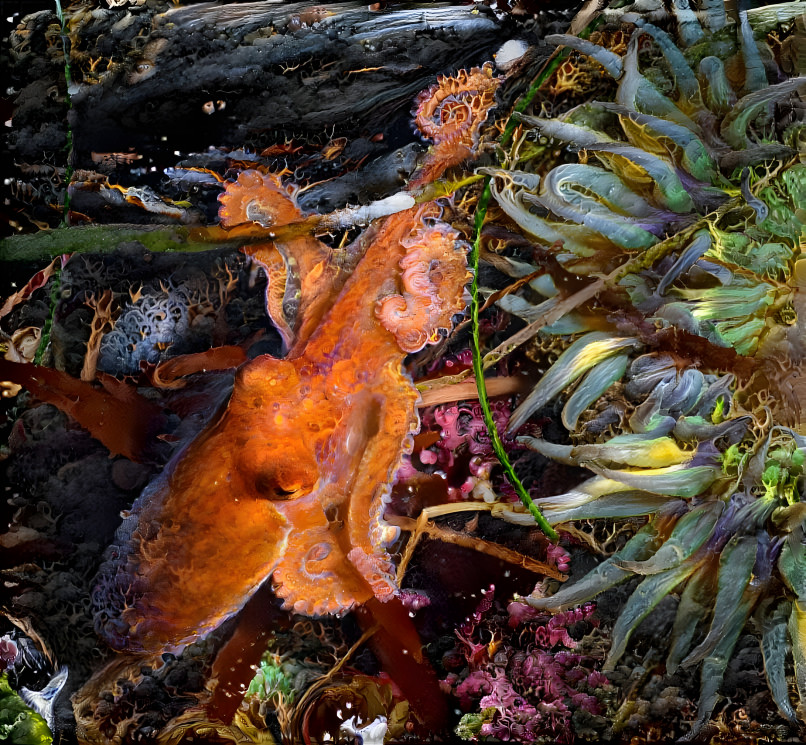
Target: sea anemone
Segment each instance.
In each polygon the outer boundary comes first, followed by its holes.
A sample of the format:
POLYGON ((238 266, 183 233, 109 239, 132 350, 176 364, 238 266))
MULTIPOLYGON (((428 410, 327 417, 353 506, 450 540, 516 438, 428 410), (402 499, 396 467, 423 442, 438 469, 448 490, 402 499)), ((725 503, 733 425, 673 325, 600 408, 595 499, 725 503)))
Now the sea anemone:
MULTIPOLYGON (((549 597, 531 596, 522 600, 538 610, 559 612, 588 601, 619 582, 642 576, 615 624, 605 670, 611 670, 626 650, 633 630, 676 587, 681 593, 666 668, 702 666, 698 717, 689 736, 694 737, 711 717, 726 668, 740 634, 751 619, 760 630, 767 680, 778 709, 790 722, 806 721, 806 512, 803 508, 806 439, 793 428, 799 416, 793 379, 802 365, 801 277, 806 169, 797 150, 805 125, 793 98, 806 81, 783 73, 758 31, 769 26, 769 14, 740 11, 737 24, 727 19, 722 3, 705 3, 699 19, 678 4, 676 17, 640 15, 627 8, 606 11, 606 21, 631 30, 625 54, 568 34, 547 38, 591 59, 618 83, 613 101, 593 101, 555 119, 521 115, 523 141, 566 144, 580 159, 545 169, 545 148, 525 149, 501 167, 485 168, 496 204, 521 229, 549 249, 560 268, 529 282, 530 290, 498 299, 499 305, 529 322, 551 354, 548 368, 511 416, 507 432, 514 433, 533 416, 560 408, 566 442, 523 436, 519 441, 542 455, 592 472, 591 478, 564 494, 534 500, 552 526, 578 519, 651 517, 625 546, 582 579, 549 597), (788 648, 793 652, 800 705, 794 710, 787 692, 785 661, 788 648), (596 403, 614 404, 616 413, 605 427, 593 414, 596 403), (591 278, 574 294, 557 289, 571 274, 591 278)), ((525 525, 533 520, 523 507, 500 503, 493 513, 525 525)), ((775 25, 794 12, 790 6, 780 6, 775 25)))

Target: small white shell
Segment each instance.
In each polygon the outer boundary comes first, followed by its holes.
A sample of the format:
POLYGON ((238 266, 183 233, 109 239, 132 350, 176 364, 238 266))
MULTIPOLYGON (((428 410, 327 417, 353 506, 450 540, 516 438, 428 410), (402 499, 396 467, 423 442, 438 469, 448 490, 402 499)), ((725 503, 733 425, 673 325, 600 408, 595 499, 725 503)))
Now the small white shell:
POLYGON ((494 55, 494 58, 497 68, 503 72, 508 72, 525 54, 530 46, 523 40, 517 39, 513 39, 504 43, 494 55))

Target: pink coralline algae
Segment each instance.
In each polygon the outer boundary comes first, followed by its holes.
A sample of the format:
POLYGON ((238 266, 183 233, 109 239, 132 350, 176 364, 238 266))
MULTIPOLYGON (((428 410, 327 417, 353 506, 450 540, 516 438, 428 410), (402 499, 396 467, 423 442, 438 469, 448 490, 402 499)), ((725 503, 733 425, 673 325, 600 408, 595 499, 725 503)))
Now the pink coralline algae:
MULTIPOLYGON (((449 453, 466 444, 469 452, 475 455, 486 455, 491 451, 488 433, 482 417, 481 406, 477 403, 448 406, 436 406, 431 413, 434 423, 441 428, 441 438, 436 447, 449 453)), ((492 409, 497 428, 504 432, 510 416, 510 408, 507 401, 493 401, 492 409)), ((427 414, 422 418, 427 422, 427 414)))
MULTIPOLYGON (((423 472, 440 472, 447 477, 447 501, 464 501, 469 499, 474 487, 481 481, 489 481, 493 468, 498 464, 478 403, 465 402, 451 405, 444 404, 422 409, 420 434, 433 433, 437 439, 428 438, 424 446, 415 441, 413 453, 404 457, 396 479, 403 483, 423 472), (461 473, 463 478, 457 480, 451 477, 461 473)), ((491 404, 494 419, 507 447, 515 449, 521 448, 512 437, 503 434, 507 425, 511 408, 505 400, 499 400, 491 404)), ((501 485, 501 493, 506 496, 513 490, 505 481, 501 485)), ((462 366, 461 357, 454 364, 462 366)))
POLYGON ((554 563, 559 571, 566 574, 570 568, 570 554, 561 546, 557 544, 549 544, 547 548, 547 559, 549 563, 554 563))
MULTIPOLYGON (((483 420, 479 403, 461 403, 457 405, 441 405, 425 409, 421 415, 422 431, 435 431, 439 433, 439 439, 429 447, 415 452, 420 462, 448 473, 454 468, 458 460, 469 469, 470 477, 458 488, 449 488, 449 498, 453 500, 465 500, 478 479, 489 480, 492 469, 499 462, 493 452, 488 432, 483 420), (469 462, 460 456, 470 456, 469 462)), ((504 432, 511 412, 507 401, 492 401, 492 412, 499 432, 504 432)), ((513 439, 505 436, 505 442, 508 447, 518 448, 513 439)))
POLYGON ((575 720, 584 721, 587 728, 603 714, 602 695, 610 685, 606 676, 595 668, 595 659, 576 651, 578 642, 571 635, 579 636, 579 625, 595 626, 592 604, 552 616, 532 612, 520 603, 510 603, 506 613, 485 602, 488 608, 473 618, 472 630, 466 625, 459 639, 459 646, 467 665, 462 671, 449 673, 442 684, 456 696, 465 714, 456 732, 465 739, 494 738, 501 741, 570 743, 576 741, 575 720))

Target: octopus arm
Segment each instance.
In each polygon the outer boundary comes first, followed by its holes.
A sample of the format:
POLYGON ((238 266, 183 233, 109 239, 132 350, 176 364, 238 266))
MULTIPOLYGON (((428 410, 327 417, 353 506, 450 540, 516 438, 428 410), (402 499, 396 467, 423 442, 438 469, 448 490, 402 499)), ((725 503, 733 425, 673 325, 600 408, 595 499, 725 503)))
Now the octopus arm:
POLYGON ((286 350, 290 347, 294 336, 292 327, 293 319, 288 320, 284 302, 290 288, 288 280, 289 276, 286 261, 273 243, 243 247, 243 252, 251 258, 266 274, 267 282, 265 294, 265 303, 267 315, 279 333, 286 350))
POLYGON ((375 312, 382 325, 394 335, 400 348, 406 352, 416 352, 440 339, 440 330, 451 330, 453 316, 463 312, 467 303, 465 287, 471 276, 467 269, 466 256, 467 244, 459 240, 459 234, 447 224, 438 222, 430 226, 415 230, 401 242, 407 252, 401 261, 403 293, 386 296, 379 303, 375 312))
POLYGON ((345 524, 350 549, 348 559, 371 588, 374 596, 381 600, 388 600, 395 592, 394 568, 385 549, 387 545, 397 538, 398 530, 384 522, 384 514, 389 498, 394 477, 404 454, 411 451, 414 434, 420 429, 416 406, 419 395, 409 376, 401 371, 399 364, 389 363, 381 371, 365 408, 371 414, 365 434, 375 431, 362 449, 362 456, 351 485, 352 496, 345 511, 345 524))
POLYGON ((287 548, 274 574, 278 596, 283 598, 285 607, 307 615, 342 613, 375 597, 386 600, 395 593, 394 568, 384 546, 398 534, 381 520, 390 485, 410 436, 417 429, 416 402, 418 394, 410 378, 400 370, 399 359, 390 362, 361 386, 342 366, 335 366, 335 376, 347 394, 338 404, 336 425, 319 452, 320 481, 310 500, 292 505, 288 514, 295 529, 289 537, 287 548))
POLYGON ((415 101, 414 117, 416 126, 424 137, 432 140, 434 144, 422 166, 409 182, 409 189, 419 188, 441 176, 449 168, 459 164, 473 155, 478 145, 481 128, 495 104, 495 94, 501 79, 493 76, 491 65, 487 64, 480 68, 462 70, 455 76, 440 76, 435 84, 420 94, 415 101))
MULTIPOLYGON (((263 268, 267 276, 266 304, 268 314, 281 336, 287 350, 296 344, 299 349, 321 320, 333 296, 337 271, 332 261, 328 247, 307 233, 304 228, 299 235, 293 235, 284 240, 246 247, 243 251, 263 268)), ((220 199, 219 215, 222 227, 230 229, 246 226, 257 227, 270 231, 306 221, 296 201, 294 189, 284 186, 277 174, 265 174, 254 169, 240 172, 236 181, 228 183, 220 199)))
POLYGON ((312 491, 316 470, 303 446, 294 440, 281 451, 285 438, 281 427, 270 428, 266 413, 255 407, 267 389, 276 390, 279 401, 286 401, 284 411, 293 411, 298 405, 292 395, 300 380, 291 363, 262 356, 241 368, 228 409, 185 449, 177 454, 158 479, 142 493, 119 529, 115 544, 98 576, 94 593, 97 629, 113 648, 141 652, 179 650, 237 612, 274 570, 284 552, 293 523, 288 495, 297 490, 301 495, 312 491))

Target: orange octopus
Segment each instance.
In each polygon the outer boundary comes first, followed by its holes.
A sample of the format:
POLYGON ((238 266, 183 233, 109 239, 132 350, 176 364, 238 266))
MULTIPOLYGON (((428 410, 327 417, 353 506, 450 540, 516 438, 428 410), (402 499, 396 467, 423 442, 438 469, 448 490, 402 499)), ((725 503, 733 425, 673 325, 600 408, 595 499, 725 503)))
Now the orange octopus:
MULTIPOLYGON (((437 341, 466 307, 466 245, 433 203, 383 213, 347 249, 331 249, 311 235, 320 216, 304 216, 279 176, 252 170, 241 173, 220 198, 221 226, 234 234, 266 239, 244 250, 268 272, 267 311, 285 341, 285 357, 260 356, 244 363, 242 351, 223 347, 204 354, 205 366, 239 366, 231 397, 209 424, 142 493, 124 519, 100 569, 93 593, 97 631, 113 649, 128 652, 98 671, 75 697, 82 742, 104 739, 92 709, 100 692, 113 688, 123 670, 139 670, 139 660, 182 649, 240 611, 270 577, 286 609, 309 615, 343 613, 355 607, 380 627, 374 636, 381 664, 399 671, 420 658, 419 640, 401 601, 389 602, 397 593, 394 565, 386 548, 398 532, 382 520, 395 474, 418 429, 418 393, 403 364, 406 355, 437 341)), ((400 204, 409 205, 420 188, 473 154, 499 82, 487 66, 441 79, 418 99, 417 125, 435 142, 400 204)), ((81 382, 94 395, 92 407, 70 409, 113 451, 136 457, 148 432, 136 432, 128 438, 98 424, 89 414, 103 407, 100 392, 81 382)), ((59 406, 66 374, 38 375, 34 366, 5 363, 4 373, 27 384, 59 406)), ((408 677, 420 682, 405 692, 418 707, 439 710, 436 677, 428 684, 415 666, 408 677)), ((166 381, 193 370, 193 359, 175 358, 157 370, 166 381)))
MULTIPOLYGON (((404 356, 395 333, 408 337, 405 318, 379 321, 377 310, 383 296, 395 297, 400 263, 417 250, 417 236, 435 239, 460 271, 438 276, 445 284, 426 290, 437 296, 462 297, 468 270, 455 258, 464 251, 456 233, 446 226, 417 227, 419 210, 410 208, 369 229, 359 241, 367 251, 339 292, 339 267, 327 258, 313 264, 319 293, 338 295, 326 315, 319 294, 299 299, 308 312, 284 360, 262 355, 240 367, 227 409, 143 492, 118 532, 125 546, 103 569, 95 603, 101 608, 99 629, 113 648, 148 652, 180 649, 236 612, 271 574, 287 608, 306 615, 343 612, 374 597, 384 600, 395 593, 394 568, 383 547, 396 537, 396 530, 383 524, 382 516, 393 477, 418 428, 417 391, 401 365, 404 356)), ((310 242, 296 240, 277 249, 302 264, 310 242)), ((445 325, 445 314, 462 309, 454 298, 434 324, 445 325)), ((432 340, 436 328, 423 333, 432 340)), ((317 257, 328 250, 317 246, 317 257)), ((255 252, 270 253, 268 245, 255 252)))
MULTIPOLYGON (((466 247, 455 230, 435 217, 439 209, 430 203, 377 220, 344 252, 333 251, 308 234, 246 249, 268 272, 267 307, 289 349, 283 360, 263 355, 240 366, 228 405, 140 496, 118 531, 118 542, 100 573, 95 595, 99 631, 113 648, 137 652, 176 651, 235 614, 270 575, 286 608, 305 614, 342 613, 373 598, 387 600, 396 593, 394 567, 385 548, 398 533, 383 521, 383 514, 395 473, 419 426, 416 408, 419 394, 402 366, 405 355, 437 340, 466 305, 466 247)), ((222 227, 259 226, 267 231, 305 220, 293 197, 276 175, 245 171, 220 196, 222 227)), ((492 104, 496 81, 487 68, 441 80, 431 92, 435 104, 420 103, 431 119, 440 106, 471 100, 481 103, 472 121, 462 121, 462 134, 436 139, 424 169, 435 178, 455 159, 457 141, 469 150, 492 104), (481 85, 483 90, 462 95, 466 84, 481 85)))

